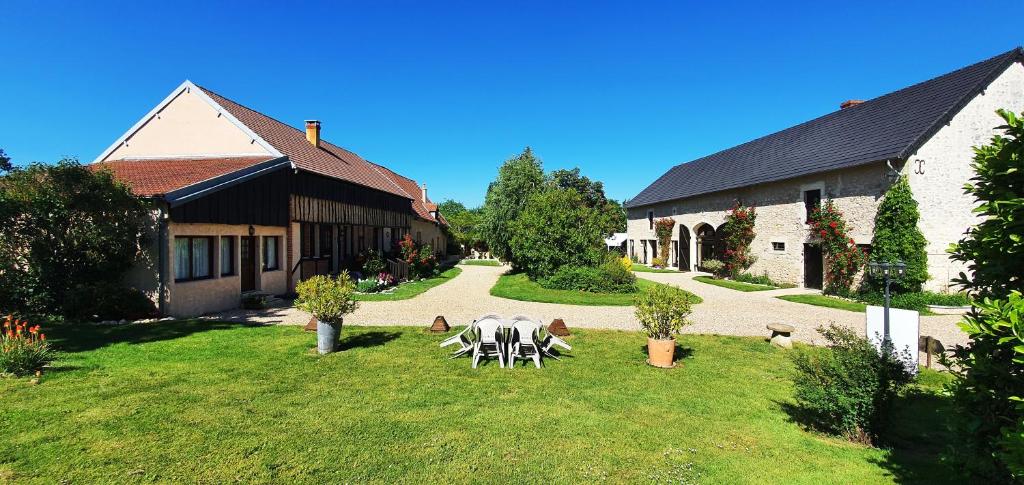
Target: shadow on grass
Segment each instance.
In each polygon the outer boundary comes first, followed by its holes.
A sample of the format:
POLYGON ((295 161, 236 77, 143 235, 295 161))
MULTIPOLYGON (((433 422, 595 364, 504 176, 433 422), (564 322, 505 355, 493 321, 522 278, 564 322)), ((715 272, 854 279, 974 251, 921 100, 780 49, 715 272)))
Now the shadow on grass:
POLYGON ((338 351, 342 351, 359 348, 366 348, 380 346, 385 344, 400 337, 400 333, 393 332, 373 331, 357 334, 348 336, 341 341, 338 346, 338 351))
POLYGON ((198 320, 187 320, 108 326, 104 326, 87 323, 64 323, 54 326, 49 332, 48 337, 55 348, 61 352, 74 353, 93 350, 120 343, 139 344, 177 339, 202 332, 257 326, 238 322, 229 322, 198 320))
MULTIPOLYGON (((950 440, 955 439, 948 430, 951 413, 949 398, 935 393, 913 388, 908 390, 895 401, 891 422, 883 431, 879 439, 878 447, 888 452, 870 461, 888 470, 896 483, 959 483, 957 471, 941 461, 941 456, 950 440)), ((812 415, 795 403, 775 401, 792 421, 807 430, 822 432, 812 415)))

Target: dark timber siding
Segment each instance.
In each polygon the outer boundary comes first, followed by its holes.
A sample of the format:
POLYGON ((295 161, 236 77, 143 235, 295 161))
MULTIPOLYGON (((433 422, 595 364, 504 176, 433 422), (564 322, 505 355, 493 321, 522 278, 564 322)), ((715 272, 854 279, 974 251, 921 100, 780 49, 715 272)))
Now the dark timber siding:
POLYGON ((290 170, 279 170, 213 193, 171 209, 171 220, 180 223, 250 224, 285 227, 291 221, 300 221, 348 224, 365 224, 396 227, 408 227, 412 211, 410 200, 350 183, 303 172, 296 174, 290 170), (295 206, 295 214, 289 214, 289 201, 293 194, 303 202, 295 206))

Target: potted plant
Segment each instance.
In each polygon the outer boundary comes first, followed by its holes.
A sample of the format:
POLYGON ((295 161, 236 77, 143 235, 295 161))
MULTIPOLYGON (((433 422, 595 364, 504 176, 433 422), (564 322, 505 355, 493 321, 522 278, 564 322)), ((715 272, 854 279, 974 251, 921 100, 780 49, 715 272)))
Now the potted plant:
POLYGON ((337 349, 340 339, 340 332, 343 322, 343 317, 355 311, 359 304, 353 299, 355 285, 347 272, 343 272, 335 278, 322 275, 315 276, 299 283, 296 287, 298 297, 295 302, 297 307, 310 313, 317 321, 317 353, 324 354, 333 352, 337 349))
POLYGON ((674 367, 675 334, 679 333, 685 325, 691 323, 687 318, 691 312, 691 303, 688 294, 675 287, 659 284, 647 288, 636 297, 635 302, 636 307, 635 314, 648 338, 648 363, 653 366, 665 368, 674 367))

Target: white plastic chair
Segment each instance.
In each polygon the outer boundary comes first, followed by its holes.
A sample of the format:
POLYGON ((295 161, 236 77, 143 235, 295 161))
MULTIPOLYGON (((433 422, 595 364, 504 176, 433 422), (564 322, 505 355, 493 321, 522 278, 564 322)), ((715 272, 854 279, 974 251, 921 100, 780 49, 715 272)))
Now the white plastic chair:
POLYGON ((557 360, 561 359, 552 353, 551 350, 554 346, 558 346, 570 351, 572 348, 567 342, 549 332, 546 334, 541 347, 541 352, 545 355, 553 358, 557 360))
POLYGON ((472 368, 477 368, 479 360, 483 357, 497 357, 499 361, 499 367, 504 368, 505 361, 504 356, 505 352, 504 343, 504 328, 500 320, 496 318, 486 318, 476 322, 476 329, 477 339, 474 345, 472 368))
POLYGON ((468 325, 461 332, 446 339, 440 343, 440 347, 445 347, 458 344, 459 348, 449 355, 451 359, 464 355, 473 350, 475 339, 476 323, 481 320, 488 318, 501 319, 497 315, 489 314, 480 317, 474 320, 468 325))
POLYGON ((523 359, 531 358, 537 368, 541 368, 541 353, 540 348, 537 342, 539 335, 540 324, 533 320, 526 317, 518 316, 513 318, 513 323, 511 333, 509 353, 509 368, 513 368, 516 356, 523 359))

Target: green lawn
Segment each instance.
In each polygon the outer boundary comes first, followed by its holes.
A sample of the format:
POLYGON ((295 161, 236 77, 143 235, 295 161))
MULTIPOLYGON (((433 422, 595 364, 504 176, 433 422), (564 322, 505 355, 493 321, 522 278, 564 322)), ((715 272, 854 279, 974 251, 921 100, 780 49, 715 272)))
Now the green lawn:
POLYGON ((740 291, 745 292, 761 291, 777 289, 778 288, 772 286, 749 283, 736 281, 719 279, 709 276, 697 276, 692 279, 700 282, 713 285, 740 291))
POLYGON ((442 284, 458 276, 463 270, 459 268, 453 267, 441 273, 439 276, 422 280, 400 284, 392 293, 380 293, 356 294, 354 298, 359 301, 388 301, 403 300, 412 298, 432 288, 442 284))
POLYGON ((635 272, 658 273, 678 273, 679 271, 673 269, 667 268, 654 268, 634 263, 632 266, 632 270, 635 272))
POLYGON ((479 266, 499 267, 501 263, 497 260, 489 259, 463 259, 458 263, 462 265, 479 266))
POLYGON ((790 295, 778 296, 777 298, 793 302, 826 307, 858 312, 862 313, 866 311, 866 305, 862 303, 823 295, 813 294, 806 294, 804 295, 790 295))
MULTIPOLYGON (((539 284, 527 278, 526 274, 507 274, 501 276, 496 284, 490 290, 490 295, 515 300, 576 305, 599 306, 629 306, 633 304, 635 293, 594 293, 578 291, 549 289, 543 287, 539 284)), ((647 287, 659 284, 648 280, 637 278, 637 285, 640 290, 647 287)), ((700 297, 688 292, 691 296, 691 301, 698 304, 702 301, 700 297)))
POLYGON ((451 360, 437 344, 443 337, 416 328, 344 327, 342 352, 321 358, 310 353, 316 337, 294 326, 258 326, 202 321, 46 330, 67 354, 36 386, 23 379, 0 379, 0 480, 20 483, 251 482, 275 483, 514 482, 520 481, 642 483, 842 483, 947 482, 953 475, 938 462, 948 400, 929 388, 901 399, 892 449, 874 449, 803 430, 791 417, 792 393, 789 356, 760 339, 687 335, 680 338, 681 366, 670 371, 645 366, 644 337, 634 332, 573 330, 567 359, 546 361, 546 368, 499 369, 495 362, 472 371, 467 358, 451 360))

